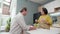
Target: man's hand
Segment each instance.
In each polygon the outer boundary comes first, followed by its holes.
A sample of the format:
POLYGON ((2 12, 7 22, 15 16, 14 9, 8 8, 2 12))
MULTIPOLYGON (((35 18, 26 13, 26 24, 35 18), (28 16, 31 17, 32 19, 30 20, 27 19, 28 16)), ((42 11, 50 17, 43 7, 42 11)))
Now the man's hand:
POLYGON ((31 25, 29 30, 36 30, 36 27, 32 26, 31 25))

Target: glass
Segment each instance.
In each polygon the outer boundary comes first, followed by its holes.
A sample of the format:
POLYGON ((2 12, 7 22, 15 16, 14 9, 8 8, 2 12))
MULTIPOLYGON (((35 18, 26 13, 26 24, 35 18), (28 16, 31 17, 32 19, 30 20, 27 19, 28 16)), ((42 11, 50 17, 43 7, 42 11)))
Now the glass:
POLYGON ((0 3, 0 9, 1 7, 1 1, 0 3))
POLYGON ((3 0, 6 2, 11 2, 11 0, 3 0))

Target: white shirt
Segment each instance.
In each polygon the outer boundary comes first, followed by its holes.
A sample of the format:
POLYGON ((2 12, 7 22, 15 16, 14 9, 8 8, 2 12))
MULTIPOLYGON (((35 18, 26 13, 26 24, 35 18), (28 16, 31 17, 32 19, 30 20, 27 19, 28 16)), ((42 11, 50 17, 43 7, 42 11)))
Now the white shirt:
POLYGON ((24 30, 25 31, 29 30, 29 28, 25 23, 24 16, 20 13, 16 15, 11 22, 10 33, 13 34, 24 34, 24 30), (23 32, 22 33, 22 31, 23 31, 23 32))

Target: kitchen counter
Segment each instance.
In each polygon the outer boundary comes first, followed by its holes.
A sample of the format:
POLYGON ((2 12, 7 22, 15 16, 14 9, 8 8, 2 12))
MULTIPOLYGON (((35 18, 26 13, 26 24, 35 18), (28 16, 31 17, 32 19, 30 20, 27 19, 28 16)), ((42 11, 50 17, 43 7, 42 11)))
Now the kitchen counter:
MULTIPOLYGON (((51 27, 50 30, 46 29, 42 29, 42 28, 35 30, 27 31, 28 34, 60 34, 60 28, 55 28, 51 27)), ((0 34, 9 34, 9 32, 0 32, 0 34)))
POLYGON ((9 34, 9 32, 0 32, 0 34, 9 34))
MULTIPOLYGON (((28 34, 60 34, 60 27, 59 29, 60 26, 58 25, 55 24, 53 25, 54 27, 51 27, 50 30, 46 29, 42 29, 42 28, 35 30, 27 31, 28 34), (57 28, 56 29, 57 26, 59 27, 57 28)), ((9 32, 0 32, 0 34, 9 34, 9 32)))
POLYGON ((60 32, 60 28, 55 28, 51 27, 50 30, 46 29, 42 29, 42 28, 36 30, 28 31, 26 31, 30 34, 59 34, 60 32))

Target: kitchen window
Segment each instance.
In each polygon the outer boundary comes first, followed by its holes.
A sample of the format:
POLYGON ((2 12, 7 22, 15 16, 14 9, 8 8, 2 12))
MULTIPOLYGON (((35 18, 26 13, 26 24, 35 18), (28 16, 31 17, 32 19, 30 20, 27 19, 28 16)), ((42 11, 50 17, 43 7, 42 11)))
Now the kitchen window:
POLYGON ((0 3, 0 21, 1 29, 0 27, 1 32, 3 29, 4 31, 7 23, 7 21, 10 17, 10 11, 9 13, 10 9, 11 0, 1 0, 0 3))

